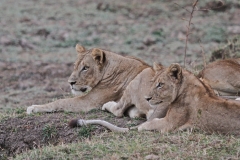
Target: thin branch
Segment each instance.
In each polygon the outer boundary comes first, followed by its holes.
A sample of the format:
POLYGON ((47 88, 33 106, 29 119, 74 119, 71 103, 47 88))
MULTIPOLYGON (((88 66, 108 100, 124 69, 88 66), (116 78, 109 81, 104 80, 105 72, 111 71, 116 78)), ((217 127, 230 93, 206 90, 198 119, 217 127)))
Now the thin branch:
POLYGON ((187 32, 185 41, 185 45, 184 60, 184 66, 185 68, 186 60, 186 56, 188 44, 188 40, 190 33, 190 25, 192 24, 191 21, 193 17, 193 14, 195 10, 195 8, 198 2, 198 0, 196 0, 192 6, 192 9, 190 15, 189 22, 187 28, 187 32))
POLYGON ((181 6, 175 2, 174 4, 185 10, 190 13, 191 13, 189 10, 181 6))
MULTIPOLYGON (((218 9, 224 6, 225 5, 223 1, 219 0, 220 1, 216 1, 218 2, 218 6, 216 7, 212 7, 203 9, 199 9, 197 6, 199 0, 197 0, 193 3, 192 8, 192 10, 190 11, 184 7, 183 7, 177 3, 174 3, 174 4, 190 13, 190 15, 189 20, 184 19, 186 18, 180 18, 184 21, 188 21, 188 25, 186 27, 187 29, 186 38, 182 40, 185 40, 185 44, 184 59, 184 68, 186 65, 186 56, 188 45, 189 35, 191 34, 190 29, 191 29, 191 25, 195 25, 192 23, 191 22, 193 17, 193 13, 196 11, 205 11, 218 9)), ((203 47, 201 43, 201 40, 199 39, 201 50, 202 58, 203 56, 204 68, 206 65, 206 61, 205 52, 203 47)))

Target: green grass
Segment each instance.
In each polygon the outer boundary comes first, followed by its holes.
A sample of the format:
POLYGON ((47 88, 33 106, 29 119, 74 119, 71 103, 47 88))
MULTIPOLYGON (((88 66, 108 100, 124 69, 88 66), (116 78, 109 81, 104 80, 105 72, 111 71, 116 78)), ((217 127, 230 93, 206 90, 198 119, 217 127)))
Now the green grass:
POLYGON ((208 27, 208 30, 207 28, 206 33, 203 39, 203 41, 208 42, 216 42, 220 43, 221 42, 225 42, 227 41, 227 37, 226 30, 225 28, 221 26, 220 28, 219 25, 217 26, 208 27))
POLYGON ((42 132, 43 136, 43 139, 46 140, 50 139, 56 136, 57 134, 57 130, 55 126, 54 125, 53 123, 52 125, 46 124, 43 128, 42 132))
POLYGON ((228 158, 238 159, 240 150, 240 139, 233 136, 211 135, 206 135, 205 133, 197 132, 190 132, 190 131, 167 134, 162 135, 158 132, 147 132, 149 131, 142 132, 132 131, 128 133, 118 133, 106 132, 87 138, 81 139, 78 143, 68 144, 63 144, 56 146, 49 146, 38 149, 32 150, 17 156, 14 159, 18 160, 23 159, 59 159, 63 160, 72 159, 111 159, 143 159, 148 155, 152 154, 157 156, 161 159, 230 159, 228 158))
POLYGON ((82 126, 84 127, 80 127, 78 130, 78 134, 80 138, 90 138, 91 137, 91 133, 94 129, 94 127, 92 126, 82 126))
POLYGON ((16 117, 20 117, 22 118, 26 116, 27 115, 26 113, 26 109, 22 107, 18 107, 20 108, 5 108, 1 109, 0 116, 0 122, 1 122, 11 117, 12 118, 16 117))

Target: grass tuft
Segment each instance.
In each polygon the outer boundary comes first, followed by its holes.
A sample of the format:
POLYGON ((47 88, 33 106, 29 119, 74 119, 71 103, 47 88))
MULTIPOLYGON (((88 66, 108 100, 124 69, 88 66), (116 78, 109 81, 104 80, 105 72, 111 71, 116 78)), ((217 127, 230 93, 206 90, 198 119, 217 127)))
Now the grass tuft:
POLYGON ((94 127, 92 126, 83 126, 79 129, 78 134, 80 138, 90 138, 91 137, 91 133, 94 129, 94 127))
POLYGON ((45 140, 55 137, 57 134, 57 130, 55 126, 54 125, 50 125, 49 124, 45 125, 42 131, 43 135, 43 139, 45 140))

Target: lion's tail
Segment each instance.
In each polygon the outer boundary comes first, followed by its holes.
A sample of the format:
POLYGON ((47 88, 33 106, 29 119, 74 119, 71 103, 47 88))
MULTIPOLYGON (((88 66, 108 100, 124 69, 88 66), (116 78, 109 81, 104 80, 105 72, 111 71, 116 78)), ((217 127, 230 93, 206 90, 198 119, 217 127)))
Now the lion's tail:
POLYGON ((86 126, 90 124, 90 125, 93 124, 101 125, 109 129, 114 132, 128 132, 129 130, 128 128, 124 128, 118 127, 106 121, 102 120, 88 120, 78 119, 74 119, 70 121, 69 124, 69 125, 71 128, 79 126, 86 126))

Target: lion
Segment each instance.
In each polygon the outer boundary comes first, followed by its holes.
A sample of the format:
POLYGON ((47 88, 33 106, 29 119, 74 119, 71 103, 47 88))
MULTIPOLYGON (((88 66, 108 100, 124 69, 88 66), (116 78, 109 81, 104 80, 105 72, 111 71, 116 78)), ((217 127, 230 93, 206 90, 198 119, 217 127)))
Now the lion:
POLYGON ((219 96, 240 96, 240 58, 235 58, 237 59, 230 59, 220 60, 213 62, 208 65, 199 73, 198 77, 200 78, 211 86, 219 96))
MULTIPOLYGON (((216 95, 211 87, 206 83, 197 78, 195 75, 186 70, 182 69, 179 64, 173 64, 169 67, 164 68, 160 65, 155 64, 154 66, 155 74, 150 91, 145 98, 152 105, 159 105, 164 104, 163 106, 167 105, 167 114, 162 118, 156 118, 147 121, 131 129, 137 128, 138 131, 147 130, 156 130, 162 133, 181 130, 197 128, 209 133, 233 134, 238 136, 240 133, 240 105, 239 101, 233 100, 227 100, 216 95)), ((120 128, 101 120, 85 120, 80 119, 76 120, 72 120, 69 125, 72 127, 91 124, 99 124, 104 126, 113 131, 120 132, 128 132, 130 128, 120 128)))
MULTIPOLYGON (((87 112, 93 109, 99 108, 107 102, 112 101, 118 101, 121 97, 125 89, 132 80, 144 69, 149 67, 149 65, 139 59, 132 57, 125 57, 109 51, 97 48, 86 50, 84 47, 77 44, 76 46, 76 50, 78 53, 78 57, 75 62, 74 69, 71 75, 68 80, 72 93, 77 96, 73 98, 61 99, 47 104, 39 105, 33 105, 27 108, 27 113, 29 114, 39 112, 67 111, 72 112, 78 112, 80 111, 87 112)), ((133 110, 138 114, 136 109, 133 110)))
POLYGON ((215 132, 219 133, 228 134, 240 134, 240 102, 233 100, 228 100, 217 96, 208 84, 203 82, 196 77, 191 73, 181 68, 179 64, 173 64, 169 67, 164 69, 160 66, 155 66, 156 73, 154 79, 155 79, 151 89, 151 91, 146 99, 152 105, 159 104, 165 102, 169 102, 167 114, 164 118, 156 118, 151 121, 146 122, 140 125, 138 128, 139 131, 144 130, 157 130, 163 132, 167 132, 179 130, 183 130, 189 128, 197 128, 205 131, 211 133, 215 132))
MULTIPOLYGON (((152 106, 148 103, 144 97, 144 96, 150 92, 150 88, 152 84, 152 79, 154 75, 154 70, 150 67, 145 69, 134 78, 129 84, 126 88, 121 98, 118 103, 112 101, 107 103, 103 105, 102 110, 106 110, 112 113, 117 117, 122 117, 127 110, 131 109, 133 107, 138 110, 138 114, 134 114, 135 118, 138 117, 143 117, 148 119, 146 120, 150 120, 154 118, 161 118, 165 116, 166 114, 166 108, 158 106, 159 105, 152 105, 152 106)), ((134 109, 127 113, 132 114, 130 113, 135 111, 134 110, 134 109)), ((133 117, 133 114, 132 116, 129 117, 133 117)))

